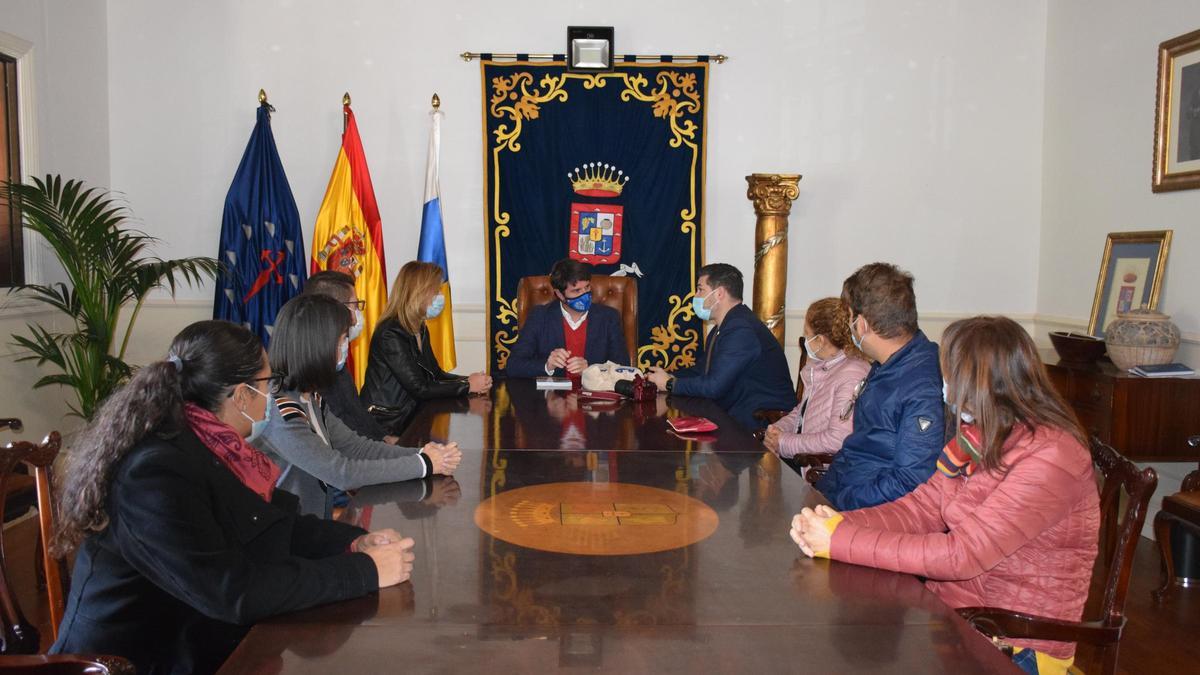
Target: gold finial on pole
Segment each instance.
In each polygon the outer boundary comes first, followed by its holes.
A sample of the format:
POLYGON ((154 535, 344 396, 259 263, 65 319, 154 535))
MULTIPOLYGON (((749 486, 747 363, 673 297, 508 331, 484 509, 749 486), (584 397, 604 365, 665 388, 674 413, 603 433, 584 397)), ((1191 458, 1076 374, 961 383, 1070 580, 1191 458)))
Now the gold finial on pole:
POLYGON ((342 99, 342 104, 346 106, 351 105, 351 98, 348 92, 345 92, 342 99))
POLYGON ((258 102, 261 104, 265 104, 269 101, 265 90, 260 88, 258 95, 258 102))
POLYGON ((435 111, 440 108, 441 101, 439 95, 435 92, 432 97, 431 104, 435 111))

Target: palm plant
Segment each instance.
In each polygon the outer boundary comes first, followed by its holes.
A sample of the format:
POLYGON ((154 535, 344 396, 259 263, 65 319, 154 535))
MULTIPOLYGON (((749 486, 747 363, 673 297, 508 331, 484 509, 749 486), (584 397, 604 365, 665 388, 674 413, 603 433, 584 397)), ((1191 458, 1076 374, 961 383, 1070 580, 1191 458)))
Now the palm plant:
POLYGON ((217 272, 217 260, 203 257, 163 260, 146 254, 158 239, 124 226, 132 214, 106 190, 87 186, 76 180, 63 181, 60 176, 48 175, 44 181, 34 178, 32 184, 4 182, 0 187, 0 199, 12 202, 24 217, 25 227, 39 234, 55 253, 69 281, 44 285, 32 284, 13 287, 10 292, 24 291, 33 299, 62 311, 73 321, 72 330, 57 332, 36 324, 27 324, 29 336, 13 335, 16 345, 27 351, 17 361, 36 360, 39 366, 49 363, 62 371, 44 376, 32 386, 36 388, 59 384, 73 388, 77 402, 69 404, 72 414, 89 421, 102 401, 130 376, 131 368, 124 359, 132 330, 149 291, 164 287, 173 296, 180 281, 194 286, 217 272), (123 306, 134 303, 125 322, 122 344, 113 352, 123 306))

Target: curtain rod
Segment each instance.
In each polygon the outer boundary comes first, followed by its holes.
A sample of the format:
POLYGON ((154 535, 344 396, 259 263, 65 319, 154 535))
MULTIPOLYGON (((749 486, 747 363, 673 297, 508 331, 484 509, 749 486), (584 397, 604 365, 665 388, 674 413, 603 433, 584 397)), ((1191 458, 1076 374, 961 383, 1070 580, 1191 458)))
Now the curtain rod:
MULTIPOLYGON (((655 62, 667 60, 671 62, 691 62, 710 61, 720 64, 725 62, 729 57, 722 54, 712 56, 704 55, 617 55, 613 57, 613 64, 633 62, 655 62)), ((459 56, 466 62, 486 57, 490 60, 544 60, 549 61, 566 60, 565 54, 488 53, 464 52, 459 56)))

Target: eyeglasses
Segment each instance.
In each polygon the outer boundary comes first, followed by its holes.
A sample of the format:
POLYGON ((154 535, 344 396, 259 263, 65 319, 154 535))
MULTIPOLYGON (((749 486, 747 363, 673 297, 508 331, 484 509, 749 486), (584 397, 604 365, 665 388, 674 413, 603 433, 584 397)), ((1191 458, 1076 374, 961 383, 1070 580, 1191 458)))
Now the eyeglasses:
POLYGON ((267 382, 267 389, 270 394, 276 394, 281 391, 284 379, 284 375, 281 373, 275 373, 267 377, 261 378, 254 378, 248 381, 253 383, 262 382, 267 382))
POLYGON ((868 380, 865 376, 855 387, 851 396, 840 415, 840 420, 845 421, 849 418, 855 406, 856 402, 864 390, 868 380))
POLYGON ((352 310, 356 310, 361 311, 365 309, 366 302, 363 300, 356 300, 352 301, 348 301, 343 303, 347 307, 352 310))

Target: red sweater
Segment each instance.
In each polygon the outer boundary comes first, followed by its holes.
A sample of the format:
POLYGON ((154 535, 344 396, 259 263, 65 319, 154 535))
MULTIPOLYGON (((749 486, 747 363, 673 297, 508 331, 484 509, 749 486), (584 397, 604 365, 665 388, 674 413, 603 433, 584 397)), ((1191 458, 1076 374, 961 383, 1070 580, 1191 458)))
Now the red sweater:
MULTIPOLYGON (((1033 433, 1018 426, 1005 444, 1006 473, 980 470, 968 478, 951 478, 939 472, 911 493, 891 503, 847 513, 832 535, 830 558, 927 577, 927 587, 951 607, 989 606, 1071 621, 1079 621, 1086 600, 1096 555, 1100 520, 1098 491, 1090 453, 1068 433, 1044 427, 1033 433)), ((1012 640, 1016 646, 1032 648, 1058 658, 1070 658, 1075 651, 1072 643, 1012 640)))
POLYGON ((587 319, 585 318, 577 330, 573 330, 565 317, 562 318, 565 343, 564 348, 569 352, 572 357, 584 357, 586 350, 587 324, 587 319))

